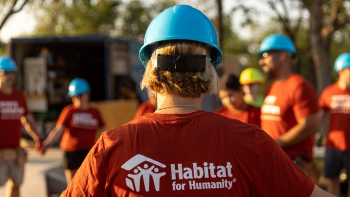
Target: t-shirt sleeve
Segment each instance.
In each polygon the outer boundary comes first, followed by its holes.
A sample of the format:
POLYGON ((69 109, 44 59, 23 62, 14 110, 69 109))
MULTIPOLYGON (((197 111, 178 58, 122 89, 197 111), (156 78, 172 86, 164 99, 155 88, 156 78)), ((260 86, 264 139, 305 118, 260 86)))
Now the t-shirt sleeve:
POLYGON ((221 115, 223 114, 224 108, 221 108, 215 111, 213 112, 215 113, 221 115))
POLYGON ((327 102, 327 95, 326 90, 323 90, 318 101, 319 106, 321 109, 328 110, 329 108, 329 106, 327 102))
POLYGON ((21 93, 21 99, 22 101, 20 102, 23 102, 24 114, 23 115, 25 116, 29 114, 30 112, 30 110, 29 110, 25 99, 23 95, 21 93))
POLYGON ((68 127, 69 125, 70 115, 70 111, 67 107, 62 110, 60 115, 56 123, 57 126, 63 126, 68 127))
POLYGON ((97 111, 97 118, 99 122, 99 127, 102 128, 100 127, 105 127, 105 124, 103 119, 99 111, 97 109, 96 113, 97 111))
POLYGON ((300 119, 304 118, 319 111, 318 101, 317 94, 315 90, 311 84, 307 82, 303 82, 297 87, 295 91, 291 92, 293 97, 293 111, 297 120, 300 119))
POLYGON ((86 157, 84 161, 65 191, 61 195, 60 197, 81 197, 85 196, 94 197, 109 196, 108 194, 107 185, 108 169, 103 157, 104 145, 103 139, 102 135, 95 145, 90 151, 86 157))
POLYGON ((255 133, 254 146, 255 154, 254 161, 255 169, 253 173, 254 180, 252 192, 252 197, 264 196, 269 197, 278 197, 282 196, 287 197, 309 197, 313 191, 314 187, 313 181, 303 172, 302 172, 277 144, 275 141, 262 130, 257 130, 255 133))

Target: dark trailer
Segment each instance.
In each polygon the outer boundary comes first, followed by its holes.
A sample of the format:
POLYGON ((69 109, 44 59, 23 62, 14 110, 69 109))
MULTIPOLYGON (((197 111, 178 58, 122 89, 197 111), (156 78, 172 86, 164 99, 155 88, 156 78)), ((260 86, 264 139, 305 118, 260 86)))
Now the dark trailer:
POLYGON ((43 128, 42 132, 46 134, 52 126, 44 126, 48 121, 52 121, 52 125, 57 119, 59 114, 63 107, 71 103, 70 99, 67 95, 69 82, 74 78, 79 77, 86 79, 89 83, 91 87, 91 101, 99 101, 125 99, 132 99, 145 100, 147 97, 145 92, 141 92, 138 85, 142 78, 144 68, 138 57, 139 50, 142 45, 138 42, 117 38, 113 38, 108 36, 97 35, 93 36, 65 37, 20 38, 12 39, 10 45, 10 56, 16 61, 18 68, 17 87, 23 91, 30 109, 35 115, 38 120, 39 127, 43 128))

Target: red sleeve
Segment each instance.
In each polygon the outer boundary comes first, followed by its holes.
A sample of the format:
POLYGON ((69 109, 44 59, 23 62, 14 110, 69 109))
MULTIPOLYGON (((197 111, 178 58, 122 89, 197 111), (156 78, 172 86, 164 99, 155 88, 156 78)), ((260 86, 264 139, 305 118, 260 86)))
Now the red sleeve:
POLYGON ((323 90, 318 101, 319 106, 320 108, 325 110, 329 110, 330 106, 329 108, 329 103, 327 103, 327 93, 326 89, 324 90, 323 90))
POLYGON ((108 184, 107 183, 108 169, 103 157, 104 145, 103 136, 101 136, 94 146, 90 151, 86 157, 84 161, 65 191, 62 193, 60 197, 83 197, 87 196, 92 197, 96 197, 109 196, 107 188, 108 184))
POLYGON ((255 133, 254 145, 255 153, 254 163, 255 167, 254 173, 254 181, 252 191, 252 197, 264 196, 269 197, 308 197, 312 194, 314 187, 313 181, 303 172, 294 163, 268 134, 261 130, 257 130, 255 133))
POLYGON ((298 86, 297 87, 292 93, 293 101, 293 111, 297 120, 300 119, 304 118, 319 111, 318 101, 317 94, 315 90, 311 84, 305 81, 298 86))
POLYGON ((99 127, 102 128, 100 127, 105 127, 105 124, 101 115, 99 111, 97 110, 96 109, 97 118, 99 122, 99 127))
POLYGON ((67 107, 65 107, 62 111, 56 123, 57 126, 63 126, 67 127, 69 126, 70 114, 70 109, 67 107))
POLYGON ((28 109, 26 101, 23 95, 21 94, 23 93, 20 93, 22 102, 23 102, 23 107, 25 111, 24 112, 24 116, 27 116, 25 115, 30 114, 30 110, 28 109))
POLYGON ((223 115, 224 110, 225 112, 225 107, 223 107, 219 109, 214 112, 215 113, 221 115, 223 115))

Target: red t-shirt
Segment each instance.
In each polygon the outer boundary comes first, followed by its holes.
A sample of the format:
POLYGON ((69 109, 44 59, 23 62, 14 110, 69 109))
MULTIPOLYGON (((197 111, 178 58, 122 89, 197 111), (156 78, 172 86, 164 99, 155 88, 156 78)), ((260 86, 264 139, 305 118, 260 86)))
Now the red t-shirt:
POLYGON ((15 148, 19 147, 20 143, 21 131, 21 123, 20 118, 30 113, 28 109, 24 98, 22 94, 18 89, 14 89, 11 95, 6 95, 0 91, 0 148, 15 148))
POLYGON ((95 139, 98 127, 104 127, 104 123, 102 119, 98 110, 91 108, 87 110, 82 110, 77 108, 73 105, 67 105, 62 111, 57 122, 57 126, 64 126, 65 128, 60 145, 61 149, 68 151, 72 151, 80 149, 90 149, 95 143, 95 139))
MULTIPOLYGON (((263 104, 261 110, 261 129, 267 132, 272 138, 276 140, 286 133, 297 124, 297 120, 318 112, 319 108, 317 102, 317 94, 313 86, 298 74, 293 74, 282 82, 274 82, 268 90, 263 104)), ((312 160, 312 148, 314 144, 314 135, 301 142, 292 146, 284 148, 285 152, 291 157, 304 156, 311 160, 312 160)))
POLYGON ((324 89, 319 99, 319 106, 326 111, 330 112, 330 116, 329 129, 327 139, 326 147, 333 148, 344 151, 350 149, 350 90, 344 90, 340 89, 336 82, 335 84, 331 85, 324 89))
POLYGON ((135 120, 139 118, 144 115, 148 114, 149 113, 154 113, 155 110, 153 106, 149 100, 147 101, 146 101, 142 103, 141 104, 136 112, 134 119, 135 120))
POLYGON ((233 113, 228 109, 224 107, 214 112, 216 113, 229 118, 234 119, 241 121, 245 123, 254 124, 260 127, 260 115, 261 111, 260 108, 254 107, 250 105, 248 105, 246 109, 240 113, 233 113))
POLYGON ((61 196, 99 196, 122 197, 127 196, 132 197, 136 196, 169 197, 217 196, 286 197, 309 197, 314 189, 314 184, 311 179, 300 170, 274 141, 266 133, 255 126, 221 116, 210 112, 197 111, 192 113, 180 114, 148 114, 125 125, 103 133, 101 137, 88 155, 67 189, 61 196))

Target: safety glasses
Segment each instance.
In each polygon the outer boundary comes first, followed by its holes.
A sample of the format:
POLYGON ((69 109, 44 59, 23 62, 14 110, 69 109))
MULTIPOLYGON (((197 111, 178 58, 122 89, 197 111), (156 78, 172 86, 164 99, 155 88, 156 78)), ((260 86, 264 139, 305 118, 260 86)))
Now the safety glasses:
POLYGON ((0 75, 6 75, 15 74, 15 71, 7 71, 1 70, 0 73, 0 75))
POLYGON ((267 51, 263 53, 262 52, 261 58, 266 58, 274 54, 277 54, 281 52, 282 51, 267 51))

